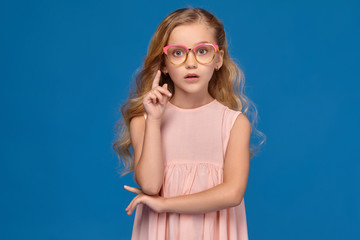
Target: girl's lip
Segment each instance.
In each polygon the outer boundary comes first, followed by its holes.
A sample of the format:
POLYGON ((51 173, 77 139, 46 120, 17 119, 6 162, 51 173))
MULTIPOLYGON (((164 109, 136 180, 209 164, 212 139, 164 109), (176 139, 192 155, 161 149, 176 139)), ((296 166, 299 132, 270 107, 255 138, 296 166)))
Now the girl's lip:
POLYGON ((186 75, 185 78, 198 78, 200 77, 196 74, 190 73, 186 75))
POLYGON ((184 81, 190 82, 194 82, 198 81, 199 77, 189 77, 184 79, 186 80, 184 81))

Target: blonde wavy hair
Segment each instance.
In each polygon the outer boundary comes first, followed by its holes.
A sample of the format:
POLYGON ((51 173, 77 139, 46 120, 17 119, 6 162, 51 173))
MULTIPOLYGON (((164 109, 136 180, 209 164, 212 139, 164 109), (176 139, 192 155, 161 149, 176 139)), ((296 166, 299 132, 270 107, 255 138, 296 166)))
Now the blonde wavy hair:
MULTIPOLYGON (((162 70, 165 65, 164 56, 162 53, 162 48, 167 45, 168 40, 172 30, 178 26, 195 23, 202 23, 215 29, 215 34, 216 44, 224 51, 223 60, 223 65, 218 71, 214 71, 212 78, 209 83, 208 88, 209 94, 214 98, 231 109, 240 111, 247 116, 251 123, 252 127, 252 132, 263 138, 262 141, 255 147, 250 146, 250 159, 256 154, 253 152, 260 150, 260 145, 264 143, 266 138, 264 134, 256 129, 255 126, 257 119, 257 111, 255 106, 243 93, 245 79, 242 72, 234 61, 230 58, 223 23, 218 20, 212 13, 200 8, 183 8, 170 13, 159 25, 152 38, 149 45, 147 54, 144 60, 142 68, 135 75, 136 85, 135 90, 130 91, 127 102, 121 106, 121 111, 123 118, 116 123, 115 128, 119 136, 113 143, 113 148, 117 155, 120 163, 123 162, 124 167, 123 171, 119 172, 122 176, 134 170, 134 156, 130 151, 131 141, 129 129, 131 118, 145 114, 145 110, 142 102, 144 95, 152 89, 152 83, 158 69, 162 70)), ((159 83, 160 87, 167 82, 169 90, 174 97, 174 84, 169 75, 162 74, 159 83)))

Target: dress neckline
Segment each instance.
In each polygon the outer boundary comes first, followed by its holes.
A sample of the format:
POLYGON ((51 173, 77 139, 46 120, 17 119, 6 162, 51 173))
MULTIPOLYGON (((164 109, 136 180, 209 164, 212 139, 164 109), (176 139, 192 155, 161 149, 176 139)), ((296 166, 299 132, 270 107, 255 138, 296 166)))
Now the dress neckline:
POLYGON ((168 105, 175 109, 180 110, 178 111, 190 112, 197 111, 207 107, 213 104, 218 101, 215 99, 210 102, 201 106, 194 108, 185 109, 187 108, 181 108, 173 104, 169 101, 168 100, 168 105))

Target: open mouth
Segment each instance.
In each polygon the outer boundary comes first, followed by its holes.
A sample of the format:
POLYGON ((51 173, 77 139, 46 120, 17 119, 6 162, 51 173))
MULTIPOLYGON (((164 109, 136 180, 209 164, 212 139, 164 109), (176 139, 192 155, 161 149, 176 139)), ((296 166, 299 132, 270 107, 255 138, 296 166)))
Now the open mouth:
POLYGON ((184 77, 187 79, 192 79, 199 78, 199 76, 195 74, 188 74, 184 77))

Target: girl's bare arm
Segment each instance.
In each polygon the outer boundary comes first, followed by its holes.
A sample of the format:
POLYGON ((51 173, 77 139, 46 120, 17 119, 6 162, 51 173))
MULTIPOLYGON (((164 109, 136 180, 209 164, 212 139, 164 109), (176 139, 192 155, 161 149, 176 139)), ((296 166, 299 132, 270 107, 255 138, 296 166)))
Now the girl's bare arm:
POLYGON ((231 131, 225 158, 224 167, 223 183, 204 191, 192 194, 169 198, 164 198, 164 203, 163 212, 172 212, 190 214, 199 214, 223 209, 239 205, 243 199, 245 193, 249 171, 249 148, 251 129, 251 125, 245 115, 240 114, 237 118, 231 131))
POLYGON ((168 84, 166 83, 161 86, 159 84, 161 76, 161 71, 158 69, 153 81, 151 90, 147 92, 143 99, 143 103, 147 116, 146 121, 143 115, 138 117, 133 118, 130 122, 130 132, 134 153, 134 168, 135 180, 145 194, 152 195, 157 195, 159 192, 162 186, 164 171, 164 164, 162 154, 161 131, 161 120, 168 100, 172 95, 168 88, 168 84))
POLYGON ((132 144, 134 152, 134 172, 135 180, 142 190, 145 193, 149 195, 157 195, 161 188, 163 180, 164 164, 162 155, 161 132, 160 133, 161 120, 148 118, 145 120, 144 116, 136 116, 130 122, 130 132, 132 144))

